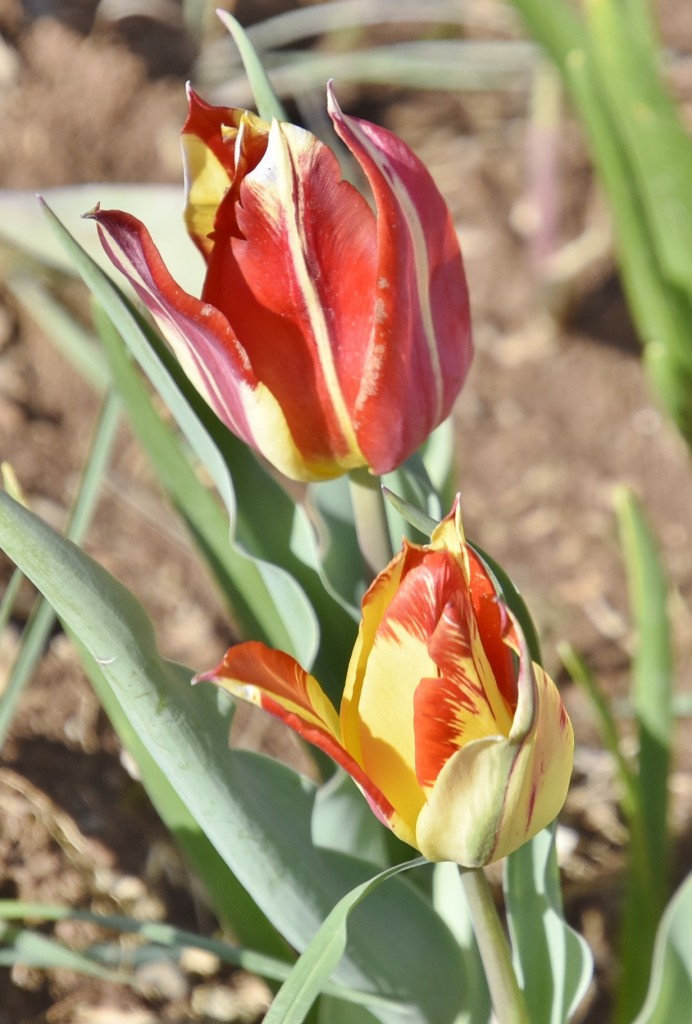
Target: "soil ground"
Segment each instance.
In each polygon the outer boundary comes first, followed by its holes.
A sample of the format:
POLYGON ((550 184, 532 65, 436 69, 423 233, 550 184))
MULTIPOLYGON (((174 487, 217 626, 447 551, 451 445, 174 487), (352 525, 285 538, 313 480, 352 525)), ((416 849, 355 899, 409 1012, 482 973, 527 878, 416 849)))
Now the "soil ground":
MULTIPOLYGON (((581 131, 565 110, 554 152, 555 229, 540 240, 529 158, 530 80, 527 75, 503 90, 461 93, 349 88, 340 93, 344 108, 389 125, 422 155, 454 212, 462 240, 472 300, 477 355, 456 411, 458 476, 468 533, 506 567, 523 590, 541 632, 548 667, 563 689, 577 735, 576 770, 562 829, 565 891, 570 920, 587 935, 596 955, 597 976, 581 1018, 593 1024, 605 1021, 616 960, 612 945, 627 834, 620 819, 612 760, 600 748, 588 702, 566 677, 555 650, 559 640, 577 647, 611 698, 626 697, 633 640, 612 502, 615 487, 625 483, 637 493, 655 530, 669 575, 680 692, 690 692, 692 633, 692 475, 687 450, 656 405, 643 374, 638 344, 618 282, 606 208, 593 177, 581 131)), ((65 637, 56 629, 19 709, 0 763, 0 896, 107 908, 211 932, 215 923, 134 777, 65 637)), ((184 78, 194 74, 196 45, 185 31, 175 2, 117 21, 118 6, 66 0, 0 0, 0 187, 36 189, 84 181, 180 181, 177 134, 184 115, 184 78)), ((86 548, 140 597, 156 622, 162 652, 199 669, 215 663, 231 638, 220 603, 134 441, 123 428, 86 548)), ((61 528, 97 416, 98 400, 8 292, 0 295, 0 457, 11 462, 33 508, 61 528)), ((259 1020, 268 996, 261 982, 201 960, 187 965, 142 969, 134 990, 64 971, 0 970, 0 1024, 259 1020)), ((689 722, 682 720, 671 784, 676 880, 689 869, 692 846, 692 763, 689 722)), ((671 78, 686 117, 692 109, 692 16, 682 0, 660 5, 664 39, 676 52, 671 78)), ((0 666, 9 667, 34 596, 27 586, 0 644, 0 666)), ((271 2, 235 5, 245 22, 282 8, 271 2)), ((512 37, 516 31, 482 27, 490 5, 479 1, 480 34, 512 37)), ((78 942, 89 935, 75 924, 56 931, 78 942)))

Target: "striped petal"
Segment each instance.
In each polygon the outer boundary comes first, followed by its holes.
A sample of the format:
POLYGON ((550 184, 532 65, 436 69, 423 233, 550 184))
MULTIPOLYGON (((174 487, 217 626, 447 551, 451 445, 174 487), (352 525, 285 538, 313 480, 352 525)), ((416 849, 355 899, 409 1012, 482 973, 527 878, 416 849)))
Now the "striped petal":
POLYGON ((373 215, 362 196, 348 183, 341 181, 339 166, 332 152, 311 134, 295 126, 274 122, 269 133, 266 153, 255 169, 244 177, 236 210, 240 237, 230 237, 220 230, 210 257, 203 298, 224 312, 243 344, 255 372, 280 403, 298 446, 310 463, 329 459, 336 465, 331 475, 365 464, 353 427, 352 408, 362 379, 364 351, 371 331, 375 274, 375 227, 373 215))
MULTIPOLYGON (((457 562, 445 553, 427 551, 402 577, 377 626, 367 656, 367 662, 357 706, 357 722, 360 756, 364 769, 386 795, 401 817, 414 826, 426 796, 418 782, 416 768, 416 737, 414 727, 414 695, 421 679, 437 675, 437 666, 430 645, 449 596, 463 583, 463 575, 457 562)), ((364 620, 368 613, 364 608, 364 620)))
POLYGON ((414 697, 414 720, 416 771, 419 784, 428 791, 434 786, 443 767, 461 747, 482 738, 509 735, 512 724, 512 716, 498 688, 480 640, 468 593, 458 591, 448 603, 429 644, 429 649, 440 675, 422 680, 416 689, 414 697))
POLYGON ((555 818, 564 803, 572 768, 573 732, 556 687, 545 673, 531 662, 522 636, 517 711, 508 736, 492 736, 472 742, 460 749, 447 761, 429 795, 416 825, 416 845, 429 860, 450 860, 467 867, 478 867, 508 855, 535 835, 555 818))
POLYGON ((458 559, 463 567, 480 638, 494 677, 504 698, 513 710, 516 705, 516 672, 513 655, 517 647, 507 642, 513 629, 508 622, 504 603, 498 600, 496 585, 484 563, 474 550, 466 544, 461 512, 461 496, 457 494, 451 511, 438 525, 432 533, 430 546, 435 549, 448 551, 458 559))
POLYGON ((370 465, 377 474, 394 469, 449 413, 467 373, 472 354, 468 298, 460 250, 450 214, 427 169, 401 140, 387 130, 342 114, 330 86, 327 106, 336 130, 361 165, 371 185, 377 212, 377 259, 374 330, 363 366, 362 385, 355 410, 357 437, 370 465))
POLYGON ((127 213, 97 209, 88 216, 97 221, 102 244, 115 266, 123 272, 158 324, 188 376, 222 421, 234 432, 257 449, 283 473, 296 480, 318 479, 338 473, 328 450, 306 451, 299 449, 283 408, 264 380, 259 379, 246 352, 224 314, 212 305, 185 292, 170 276, 145 226, 127 213))
POLYGON ((390 804, 341 742, 338 715, 317 680, 309 674, 289 654, 273 650, 258 642, 250 642, 231 647, 218 667, 196 677, 195 682, 208 681, 216 683, 233 695, 256 705, 283 721, 306 740, 320 749, 345 769, 361 787, 373 810, 383 823, 391 828, 396 822, 396 816, 390 804))

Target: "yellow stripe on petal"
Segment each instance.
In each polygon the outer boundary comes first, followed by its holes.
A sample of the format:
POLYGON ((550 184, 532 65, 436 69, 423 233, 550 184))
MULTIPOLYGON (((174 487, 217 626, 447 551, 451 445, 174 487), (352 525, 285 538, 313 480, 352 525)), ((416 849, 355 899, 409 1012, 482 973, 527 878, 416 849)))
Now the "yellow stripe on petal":
POLYGON ((193 134, 182 134, 181 141, 183 153, 186 194, 187 198, 184 217, 188 232, 206 254, 210 253, 214 243, 209 237, 214 229, 214 222, 219 205, 231 183, 228 171, 205 142, 193 134))
POLYGON ((255 169, 245 177, 241 193, 241 203, 250 189, 263 209, 264 216, 274 224, 278 241, 288 250, 286 261, 290 266, 298 293, 294 299, 307 317, 316 349, 316 360, 323 378, 332 408, 346 447, 351 454, 349 468, 365 464, 338 378, 327 317, 316 284, 318 274, 323 270, 308 263, 310 248, 304 226, 314 215, 306 206, 306 197, 301 185, 303 179, 309 182, 311 162, 323 158, 324 146, 312 134, 294 125, 274 121, 271 127, 265 156, 255 169))
MULTIPOLYGON (((307 482, 331 479, 341 474, 345 469, 332 457, 322 460, 306 458, 295 443, 281 405, 265 385, 260 382, 256 386, 238 385, 237 392, 244 409, 251 432, 251 442, 270 463, 286 476, 294 480, 307 482)), ((223 403, 223 390, 219 386, 217 400, 223 403)))
POLYGON ((359 722, 359 707, 366 666, 378 627, 399 586, 405 568, 407 552, 415 547, 404 539, 404 548, 375 579, 364 596, 362 603, 362 618, 357 639, 350 659, 341 706, 341 727, 345 746, 361 761, 359 722))
POLYGON ((447 550, 458 559, 464 571, 465 578, 468 584, 470 577, 469 562, 461 514, 461 496, 457 494, 451 511, 435 528, 431 536, 430 547, 436 550, 447 550))

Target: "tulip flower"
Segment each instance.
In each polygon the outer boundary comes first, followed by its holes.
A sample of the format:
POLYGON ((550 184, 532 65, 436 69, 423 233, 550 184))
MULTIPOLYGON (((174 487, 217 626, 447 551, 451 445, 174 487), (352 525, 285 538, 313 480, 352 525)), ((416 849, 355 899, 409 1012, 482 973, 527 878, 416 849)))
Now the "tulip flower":
POLYGON ((573 731, 555 684, 531 658, 518 624, 500 598, 486 566, 464 539, 458 498, 452 511, 436 528, 428 545, 404 542, 403 549, 374 581, 362 601, 362 621, 350 662, 339 716, 317 681, 290 656, 253 642, 231 647, 219 667, 197 678, 211 681, 270 712, 331 757, 353 777, 380 820, 431 861, 450 860, 466 867, 479 867, 510 853, 555 819, 565 799, 572 767, 573 731))
POLYGON ((328 108, 334 127, 361 167, 370 185, 374 207, 342 176, 334 153, 307 130, 275 120, 270 124, 248 111, 211 106, 189 91, 189 115, 182 131, 187 196, 186 227, 207 264, 201 298, 186 293, 170 276, 145 225, 125 212, 92 210, 107 255, 126 276, 159 325, 189 377, 222 421, 284 474, 299 481, 329 479, 363 466, 380 475, 399 466, 449 414, 472 359, 468 296, 460 251, 450 214, 427 169, 402 141, 385 129, 342 113, 330 88, 328 108))

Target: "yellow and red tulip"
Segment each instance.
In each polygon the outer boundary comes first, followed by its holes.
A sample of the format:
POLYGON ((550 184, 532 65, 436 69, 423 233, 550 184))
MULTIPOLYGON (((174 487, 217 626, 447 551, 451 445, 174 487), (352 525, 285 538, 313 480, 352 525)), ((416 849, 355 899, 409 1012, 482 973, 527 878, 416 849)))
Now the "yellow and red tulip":
POLYGON ((458 499, 451 513, 437 526, 428 545, 408 543, 375 580, 363 599, 359 634, 349 664, 339 715, 317 682, 291 657, 259 643, 244 643, 230 649, 219 667, 198 678, 214 681, 238 697, 251 701, 278 717, 340 764, 358 783, 378 819, 431 860, 450 860, 467 867, 478 867, 509 854, 551 822, 563 805, 572 769, 573 731, 555 684, 530 657, 521 630, 496 593, 493 580, 481 559, 465 542, 458 499))
POLYGON ((341 175, 335 155, 312 134, 287 122, 266 122, 248 111, 210 106, 190 92, 189 114, 182 135, 186 174, 188 230, 207 263, 202 297, 187 294, 170 276, 144 224, 125 212, 96 209, 91 215, 98 223, 102 242, 113 263, 124 272, 160 326, 190 378, 223 422, 286 475, 298 480, 328 479, 365 465, 378 474, 397 468, 449 414, 472 359, 468 298, 460 251, 450 214, 427 169, 401 140, 386 130, 342 113, 330 88, 329 110, 335 129, 363 169, 371 187, 375 210, 341 175))

